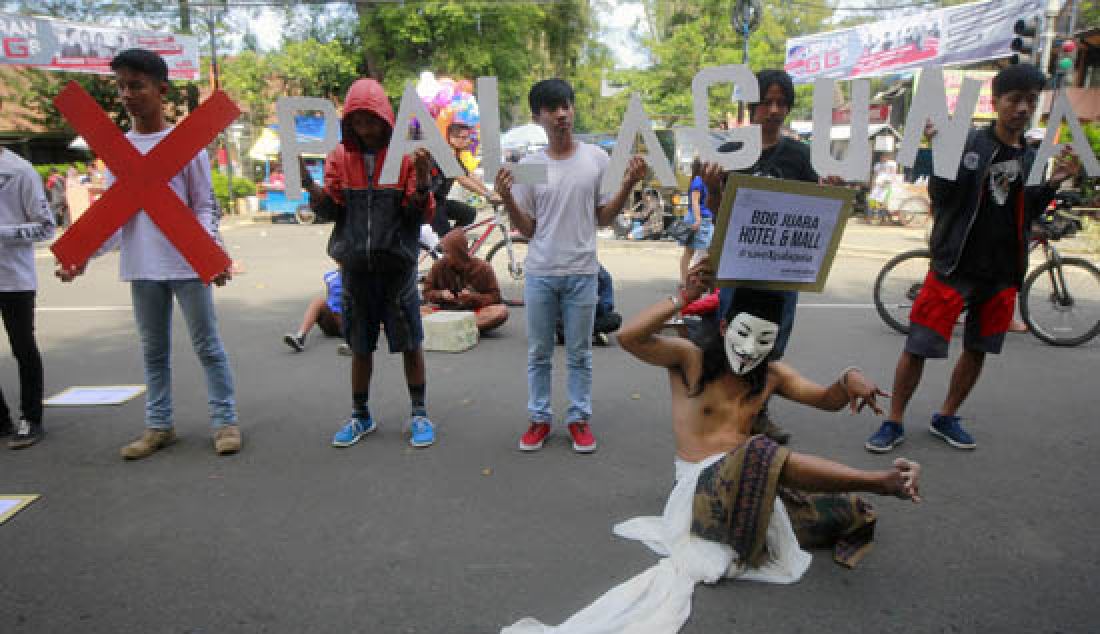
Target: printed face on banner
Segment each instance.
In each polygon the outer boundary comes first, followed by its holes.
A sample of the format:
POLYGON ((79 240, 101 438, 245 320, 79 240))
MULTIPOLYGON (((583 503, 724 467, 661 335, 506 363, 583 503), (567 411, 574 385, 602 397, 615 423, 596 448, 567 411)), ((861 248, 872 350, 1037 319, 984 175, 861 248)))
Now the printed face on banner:
POLYGON ((767 358, 774 347, 780 327, 775 323, 746 313, 738 313, 728 325, 724 337, 724 345, 727 358, 734 374, 743 375, 751 371, 767 358))

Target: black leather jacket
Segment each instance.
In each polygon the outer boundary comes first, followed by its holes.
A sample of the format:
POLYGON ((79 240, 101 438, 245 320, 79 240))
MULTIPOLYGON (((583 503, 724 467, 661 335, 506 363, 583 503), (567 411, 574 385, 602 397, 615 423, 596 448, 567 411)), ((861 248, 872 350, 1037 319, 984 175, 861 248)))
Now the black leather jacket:
MULTIPOLYGON (((930 239, 931 263, 933 270, 944 276, 951 275, 957 268, 986 191, 985 183, 992 160, 1001 144, 992 126, 982 129, 973 129, 969 132, 956 177, 954 181, 932 176, 928 188, 934 221, 930 239)), ((1045 185, 1020 188, 1018 196, 1013 204, 1017 212, 1017 230, 1019 250, 1017 280, 1020 284, 1027 270, 1028 244, 1031 222, 1042 213, 1054 196, 1056 188, 1045 185)), ((1026 183, 1035 159, 1035 150, 1029 149, 1024 153, 1022 177, 1026 183)))

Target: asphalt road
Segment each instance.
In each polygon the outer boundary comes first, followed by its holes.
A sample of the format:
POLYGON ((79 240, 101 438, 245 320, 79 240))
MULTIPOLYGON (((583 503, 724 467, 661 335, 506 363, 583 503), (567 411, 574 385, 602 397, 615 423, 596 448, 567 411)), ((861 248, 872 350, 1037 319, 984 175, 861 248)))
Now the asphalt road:
MULTIPOLYGON (((227 229, 227 243, 246 271, 217 293, 221 330, 235 369, 245 448, 237 457, 215 457, 207 425, 204 382, 177 311, 174 335, 175 400, 180 443, 144 461, 125 463, 116 451, 142 430, 141 399, 116 407, 47 410, 47 439, 27 452, 0 451, 0 493, 38 493, 42 498, 0 527, 0 632, 283 632, 492 633, 526 615, 557 624, 602 593, 657 561, 643 545, 613 537, 610 526, 623 519, 660 512, 671 484, 673 454, 665 376, 613 347, 594 351, 594 428, 601 446, 591 457, 573 454, 560 427, 542 452, 522 455, 515 445, 526 424, 525 342, 523 308, 496 334, 463 355, 429 353, 428 406, 441 436, 435 448, 412 450, 402 431, 408 405, 399 356, 378 355, 372 405, 381 429, 351 449, 333 450, 328 441, 349 412, 348 359, 336 356, 336 341, 312 336, 304 353, 292 354, 280 338, 297 324, 308 299, 320 292, 327 227, 252 225, 227 229)), ((729 581, 697 589, 687 632, 1094 632, 1100 630, 1100 545, 1096 538, 1100 515, 1092 460, 1100 443, 1095 409, 1100 344, 1056 350, 1027 335, 1013 335, 1002 358, 992 358, 963 413, 980 446, 970 454, 951 449, 925 432, 926 419, 942 400, 950 365, 931 362, 910 410, 909 439, 899 452, 924 464, 924 505, 875 499, 880 518, 875 548, 856 570, 844 570, 819 551, 805 579, 791 587, 729 581)), ((93 263, 86 277, 67 287, 49 278, 49 257, 41 254, 38 328, 49 395, 71 385, 141 383, 141 363, 126 286, 118 282, 115 256, 93 263)), ((889 229, 861 227, 871 247, 846 249, 838 259, 827 292, 803 297, 787 360, 812 378, 826 382, 854 363, 888 387, 903 339, 883 326, 870 304, 870 281, 900 235, 889 229)), ((774 412, 795 434, 794 447, 863 467, 882 467, 889 459, 864 452, 861 444, 878 425, 873 416, 824 413, 780 402, 774 412)), ((618 305, 627 316, 668 293, 674 283, 678 252, 663 245, 610 245, 600 256, 616 279, 618 305)), ((17 395, 15 362, 5 355, 0 374, 9 402, 17 395)), ((564 412, 564 366, 559 352, 555 394, 559 415, 564 412)))

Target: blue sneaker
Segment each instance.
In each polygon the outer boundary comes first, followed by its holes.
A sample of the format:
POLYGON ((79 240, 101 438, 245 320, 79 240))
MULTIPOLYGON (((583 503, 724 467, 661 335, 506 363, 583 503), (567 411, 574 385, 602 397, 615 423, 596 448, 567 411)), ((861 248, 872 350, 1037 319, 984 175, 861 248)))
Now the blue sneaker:
POLYGON ((865 444, 865 448, 869 451, 876 453, 885 453, 891 451, 897 446, 903 443, 905 439, 904 428, 899 423, 885 419, 879 429, 868 440, 865 444))
POLYGON ((411 417, 410 426, 410 446, 418 448, 423 448, 433 445, 435 441, 435 434, 434 427, 430 420, 425 416, 418 416, 411 417))
POLYGON ((347 422, 334 436, 332 442, 332 447, 350 447, 359 441, 363 436, 372 432, 376 429, 377 425, 372 416, 365 420, 353 416, 347 422))
POLYGON ((958 449, 971 450, 976 448, 976 444, 973 438, 960 424, 960 416, 946 416, 934 413, 929 428, 930 433, 942 439, 951 446, 958 449))

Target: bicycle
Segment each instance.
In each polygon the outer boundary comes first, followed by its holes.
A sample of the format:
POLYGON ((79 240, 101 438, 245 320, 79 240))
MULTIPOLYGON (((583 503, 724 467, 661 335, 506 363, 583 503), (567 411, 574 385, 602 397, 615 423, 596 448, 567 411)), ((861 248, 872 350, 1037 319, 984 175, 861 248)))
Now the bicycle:
POLYGON ((641 225, 641 237, 637 239, 648 240, 659 240, 665 236, 666 225, 665 218, 665 205, 660 190, 653 188, 645 188, 639 200, 629 209, 617 215, 613 221, 612 226, 616 239, 630 239, 634 231, 634 223, 638 221, 641 225))
MULTIPOLYGON (((1088 260, 1077 257, 1063 257, 1051 242, 1073 235, 1081 226, 1081 220, 1065 212, 1072 204, 1068 196, 1060 196, 1056 201, 1056 207, 1040 217, 1029 245, 1029 252, 1041 247, 1046 260, 1027 274, 1020 290, 1020 313, 1031 333, 1048 345, 1067 347, 1084 344, 1100 334, 1100 270, 1088 260)), ((908 314, 930 269, 930 250, 916 249, 899 254, 887 262, 876 277, 873 293, 876 310, 887 325, 902 334, 909 334, 908 314)))
MULTIPOLYGON (((469 225, 454 228, 465 232, 469 246, 468 253, 472 256, 476 256, 495 229, 499 229, 502 236, 489 250, 485 259, 493 268, 505 304, 511 306, 524 306, 525 264, 529 239, 521 235, 511 228, 506 215, 503 211, 501 205, 491 205, 491 215, 469 225), (478 236, 476 232, 483 227, 484 231, 478 236)), ((442 255, 421 242, 421 253, 418 264, 418 280, 423 281, 435 260, 442 255)))

